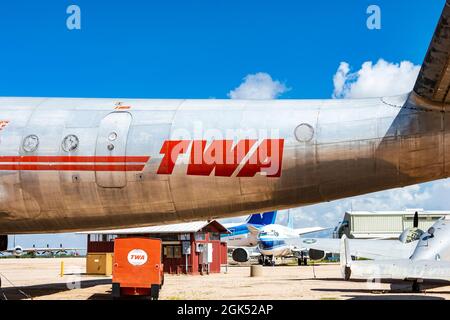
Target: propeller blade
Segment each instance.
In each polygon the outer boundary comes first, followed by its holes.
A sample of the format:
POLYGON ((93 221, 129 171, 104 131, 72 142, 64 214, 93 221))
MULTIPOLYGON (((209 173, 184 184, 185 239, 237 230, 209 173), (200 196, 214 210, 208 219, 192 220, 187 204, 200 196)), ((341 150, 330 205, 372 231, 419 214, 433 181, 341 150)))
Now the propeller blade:
POLYGON ((413 226, 414 228, 418 228, 419 222, 418 212, 416 211, 414 215, 413 226))

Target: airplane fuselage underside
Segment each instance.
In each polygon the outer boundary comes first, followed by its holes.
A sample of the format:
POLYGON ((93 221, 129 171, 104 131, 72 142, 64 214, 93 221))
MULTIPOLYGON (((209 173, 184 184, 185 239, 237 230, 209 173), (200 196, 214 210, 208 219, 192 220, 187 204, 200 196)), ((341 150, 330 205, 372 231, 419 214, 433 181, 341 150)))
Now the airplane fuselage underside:
POLYGON ((450 120, 444 108, 422 108, 414 97, 403 96, 379 99, 347 100, 287 100, 265 101, 213 100, 126 100, 120 101, 101 99, 56 99, 0 98, 0 234, 72 231, 146 225, 231 216, 313 204, 447 177, 450 170, 447 124, 450 120), (219 163, 214 146, 222 148, 220 157, 227 163, 219 163))

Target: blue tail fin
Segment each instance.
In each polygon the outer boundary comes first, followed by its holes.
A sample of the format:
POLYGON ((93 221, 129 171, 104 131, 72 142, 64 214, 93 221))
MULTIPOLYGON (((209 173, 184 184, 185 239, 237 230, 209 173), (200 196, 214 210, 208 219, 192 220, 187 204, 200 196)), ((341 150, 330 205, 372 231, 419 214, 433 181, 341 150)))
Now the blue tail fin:
POLYGON ((272 224, 276 221, 277 211, 270 211, 272 212, 268 212, 261 214, 253 214, 247 219, 247 223, 249 224, 262 225, 267 225, 272 224))

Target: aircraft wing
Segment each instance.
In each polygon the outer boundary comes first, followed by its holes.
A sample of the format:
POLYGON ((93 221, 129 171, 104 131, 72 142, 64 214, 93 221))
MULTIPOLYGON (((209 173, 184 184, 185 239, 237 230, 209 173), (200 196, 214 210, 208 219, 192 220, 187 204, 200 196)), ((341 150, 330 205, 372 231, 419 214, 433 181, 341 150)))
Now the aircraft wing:
POLYGON ((253 234, 257 235, 258 234, 260 230, 256 227, 252 225, 248 225, 247 227, 250 233, 253 234))
POLYGON ((413 91, 421 97, 436 103, 450 103, 450 94, 449 90, 450 86, 450 6, 450 0, 447 0, 427 53, 413 91))
POLYGON ((410 279, 422 279, 445 280, 450 280, 450 261, 423 260, 397 259, 366 261, 353 261, 351 257, 350 240, 344 235, 340 240, 340 256, 341 272, 345 280, 351 279, 397 279, 401 280, 410 279))
POLYGON ((302 239, 302 246, 303 246, 307 249, 311 249, 323 251, 331 253, 339 253, 340 247, 340 240, 338 239, 322 238, 304 238, 306 239, 302 239))
POLYGON ((330 228, 314 227, 311 227, 307 228, 302 228, 294 229, 296 233, 300 235, 316 232, 323 231, 328 229, 330 228))
POLYGON ((419 279, 442 280, 450 280, 450 262, 446 261, 424 260, 396 259, 398 260, 366 261, 353 261, 350 265, 350 277, 353 279, 398 279, 402 280, 407 279, 419 279))
MULTIPOLYGON (((416 246, 417 242, 413 242, 405 244, 397 240, 374 240, 352 239, 348 239, 350 255, 370 259, 378 259, 382 260, 387 259, 408 259, 412 254, 416 246)), ((302 244, 305 248, 319 250, 332 253, 340 253, 340 239, 307 238, 302 240, 302 244)))

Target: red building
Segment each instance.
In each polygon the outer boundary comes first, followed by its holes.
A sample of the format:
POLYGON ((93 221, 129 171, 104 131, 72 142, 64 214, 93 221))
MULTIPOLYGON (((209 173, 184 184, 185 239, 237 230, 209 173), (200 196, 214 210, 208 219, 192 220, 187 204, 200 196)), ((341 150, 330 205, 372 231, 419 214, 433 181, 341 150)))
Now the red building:
POLYGON ((167 225, 127 229, 100 231, 88 233, 87 253, 110 253, 114 252, 114 239, 118 237, 125 237, 138 236, 161 239, 163 248, 163 258, 164 270, 166 273, 177 274, 185 273, 190 274, 197 274, 218 273, 225 270, 227 266, 227 244, 220 241, 220 234, 229 233, 227 229, 217 221, 204 221, 167 225))

